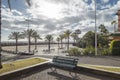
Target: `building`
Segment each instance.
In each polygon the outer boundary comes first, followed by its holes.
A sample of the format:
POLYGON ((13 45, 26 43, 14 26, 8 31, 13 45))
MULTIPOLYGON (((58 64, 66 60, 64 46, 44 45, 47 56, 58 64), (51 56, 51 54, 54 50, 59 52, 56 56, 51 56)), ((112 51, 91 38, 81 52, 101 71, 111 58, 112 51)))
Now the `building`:
POLYGON ((118 32, 120 32, 120 10, 117 10, 119 11, 115 14, 118 15, 118 32))
POLYGON ((109 39, 112 40, 120 40, 120 10, 117 10, 119 11, 115 14, 118 15, 118 27, 117 31, 111 34, 110 33, 109 39))

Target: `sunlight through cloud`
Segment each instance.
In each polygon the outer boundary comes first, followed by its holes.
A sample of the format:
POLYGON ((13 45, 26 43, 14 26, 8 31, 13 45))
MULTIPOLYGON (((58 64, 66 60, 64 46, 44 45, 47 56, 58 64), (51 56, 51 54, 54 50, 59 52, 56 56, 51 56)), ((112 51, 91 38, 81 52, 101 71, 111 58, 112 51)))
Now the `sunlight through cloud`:
POLYGON ((53 18, 58 19, 62 17, 61 10, 62 12, 62 5, 58 4, 60 5, 52 3, 46 1, 36 0, 38 1, 34 2, 32 9, 33 12, 31 12, 37 15, 42 15, 48 18, 53 18))

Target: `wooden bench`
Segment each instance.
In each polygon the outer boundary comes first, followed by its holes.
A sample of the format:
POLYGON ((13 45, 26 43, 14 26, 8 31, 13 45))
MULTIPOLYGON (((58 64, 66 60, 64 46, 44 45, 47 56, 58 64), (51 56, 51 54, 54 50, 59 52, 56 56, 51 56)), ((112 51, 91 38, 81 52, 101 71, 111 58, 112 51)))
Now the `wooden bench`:
POLYGON ((53 72, 57 72, 56 68, 60 68, 66 70, 70 71, 69 72, 70 75, 71 73, 71 72, 75 70, 77 66, 78 60, 77 58, 63 57, 59 56, 55 56, 54 58, 53 56, 53 59, 51 63, 50 64, 52 65, 51 69, 53 72))

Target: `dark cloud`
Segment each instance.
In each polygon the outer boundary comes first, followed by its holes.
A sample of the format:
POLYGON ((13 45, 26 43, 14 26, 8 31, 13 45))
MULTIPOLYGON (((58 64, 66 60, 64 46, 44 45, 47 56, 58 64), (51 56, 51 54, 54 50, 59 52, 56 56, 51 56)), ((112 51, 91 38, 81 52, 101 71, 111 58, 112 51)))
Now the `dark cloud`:
MULTIPOLYGON (((11 21, 3 20, 2 18, 2 27, 3 25, 6 26, 10 26, 12 24, 11 21)), ((3 28, 4 28, 4 27, 3 26, 3 28)))
POLYGON ((95 28, 94 27, 86 26, 88 27, 83 26, 85 27, 81 30, 83 32, 94 31, 95 28))

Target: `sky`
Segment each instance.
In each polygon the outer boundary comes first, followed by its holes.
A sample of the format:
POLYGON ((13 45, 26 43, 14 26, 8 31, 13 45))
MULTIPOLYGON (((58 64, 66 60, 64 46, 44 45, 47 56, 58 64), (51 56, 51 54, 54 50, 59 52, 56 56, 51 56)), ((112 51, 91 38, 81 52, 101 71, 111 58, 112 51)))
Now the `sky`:
MULTIPOLYGON (((65 31, 69 29, 70 30, 73 32, 77 29, 79 29, 81 30, 81 34, 78 36, 82 37, 86 32, 90 31, 94 31, 95 27, 95 15, 94 13, 95 9, 94 4, 95 4, 94 0, 31 0, 31 7, 28 7, 28 6, 25 0, 11 0, 11 8, 12 8, 11 12, 8 6, 7 0, 2 0, 2 41, 9 41, 8 36, 9 36, 11 32, 21 32, 28 29, 27 21, 26 21, 29 17, 30 22, 30 26, 29 24, 30 29, 33 29, 37 31, 41 36, 43 39, 46 35, 50 34, 54 36, 53 37, 57 38, 56 37, 65 31)), ((119 16, 115 15, 118 10, 120 10, 120 0, 96 0, 96 4, 97 10, 96 14, 97 18, 97 28, 100 24, 104 24, 109 31, 112 32, 113 32, 113 25, 111 25, 111 22, 114 20, 118 21, 118 17, 119 16)), ((99 32, 99 31, 100 30, 96 31, 99 32)))

